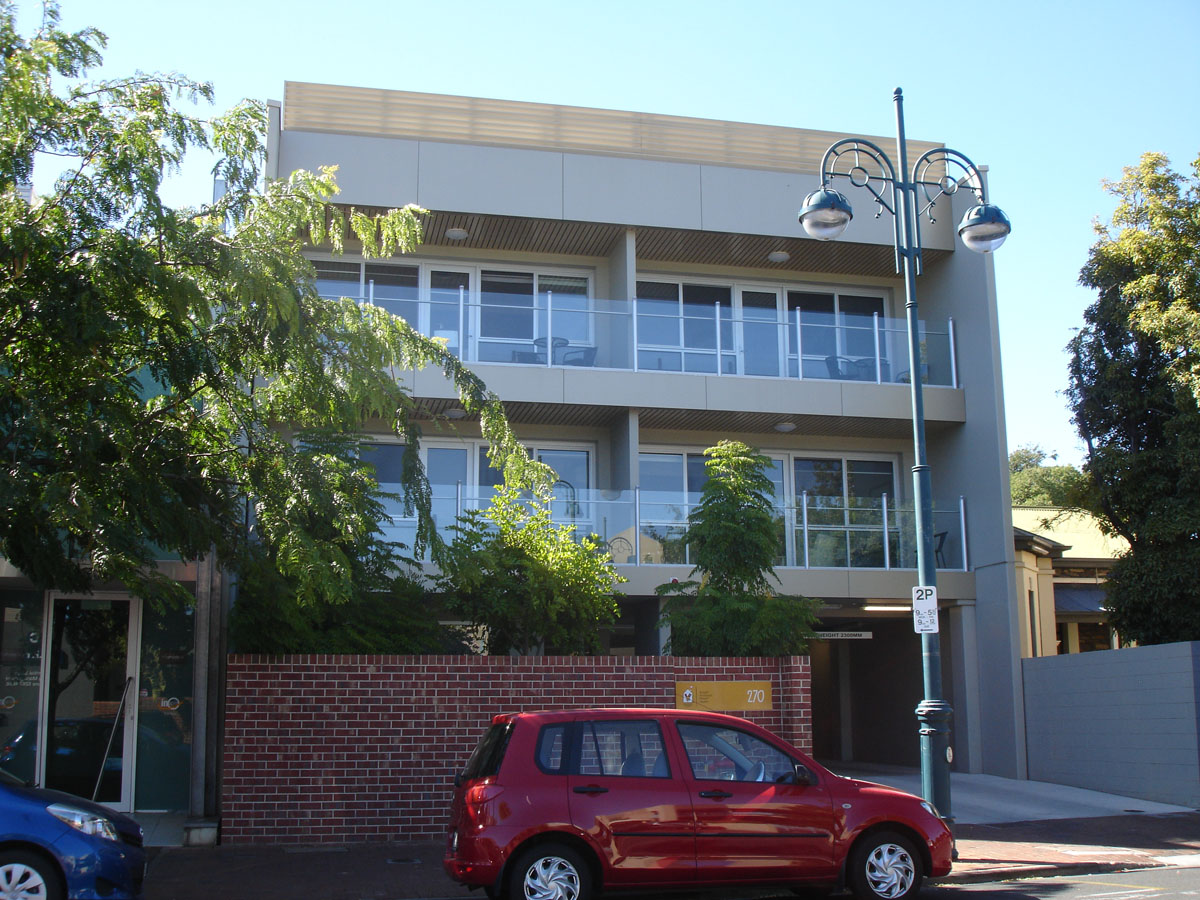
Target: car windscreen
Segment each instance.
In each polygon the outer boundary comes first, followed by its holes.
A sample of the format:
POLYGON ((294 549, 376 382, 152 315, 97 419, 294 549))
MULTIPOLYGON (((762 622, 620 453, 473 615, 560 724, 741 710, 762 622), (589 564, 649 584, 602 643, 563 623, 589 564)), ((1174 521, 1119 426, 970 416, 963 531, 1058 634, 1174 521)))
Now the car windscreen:
POLYGON ((460 779, 467 780, 488 777, 498 772, 512 729, 512 722, 506 722, 492 725, 480 740, 460 775, 460 779))

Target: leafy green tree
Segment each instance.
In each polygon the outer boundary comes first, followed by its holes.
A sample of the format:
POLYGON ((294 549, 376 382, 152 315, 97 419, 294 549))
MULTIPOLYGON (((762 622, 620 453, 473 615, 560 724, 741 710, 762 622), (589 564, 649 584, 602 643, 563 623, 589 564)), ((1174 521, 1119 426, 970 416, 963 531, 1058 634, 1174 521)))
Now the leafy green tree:
POLYGON ((1172 170, 1165 155, 1147 152, 1136 167, 1125 168, 1122 180, 1106 186, 1119 199, 1109 227, 1097 225, 1099 239, 1083 272, 1082 283, 1100 289, 1119 284, 1123 296, 1129 304, 1131 324, 1156 341, 1168 362, 1168 374, 1200 400, 1200 156, 1191 165, 1191 173, 1186 177, 1172 170))
POLYGON ((544 649, 569 654, 587 654, 599 651, 599 628, 614 623, 618 610, 613 588, 624 579, 615 572, 611 559, 594 534, 577 539, 574 525, 556 525, 551 519, 550 498, 546 490, 528 492, 506 482, 497 489, 488 510, 469 510, 456 525, 456 537, 445 551, 437 583, 447 610, 465 618, 481 638, 484 653, 540 654, 544 649))
POLYGON ((1098 226, 1099 239, 1081 273, 1081 282, 1099 293, 1085 313, 1085 325, 1068 346, 1071 353, 1069 395, 1075 423, 1087 446, 1085 470, 1096 491, 1096 506, 1107 528, 1129 541, 1129 550, 1115 562, 1109 576, 1108 603, 1111 623, 1125 639, 1146 644, 1200 639, 1200 584, 1194 574, 1200 570, 1200 418, 1190 360, 1199 348, 1185 330, 1163 332, 1169 321, 1179 325, 1186 306, 1196 307, 1195 279, 1198 244, 1187 236, 1195 215, 1195 192, 1180 193, 1178 177, 1168 171, 1163 157, 1147 154, 1139 168, 1126 170, 1125 179, 1110 188, 1120 199, 1111 230, 1098 226), (1191 240, 1190 252, 1171 244, 1173 234, 1181 244, 1191 240), (1169 208, 1175 203, 1182 207, 1178 217, 1169 208))
POLYGON ((1025 506, 1076 507, 1084 499, 1088 485, 1087 480, 1080 470, 1070 465, 1045 465, 1046 460, 1056 458, 1036 445, 1024 445, 1011 452, 1009 457, 1011 498, 1014 505, 1025 506))
POLYGON ((684 541, 695 563, 691 575, 700 579, 661 585, 656 591, 666 598, 662 618, 671 627, 670 651, 677 655, 714 656, 785 656, 805 653, 816 617, 817 603, 806 598, 778 595, 770 581, 776 578, 773 566, 779 547, 779 523, 773 503, 773 485, 766 473, 772 460, 740 442, 723 441, 705 451, 707 477, 698 507, 692 512, 684 541))
MULTIPOLYGON (((414 446, 420 435, 397 371, 439 365, 518 482, 528 461, 507 426, 498 399, 442 346, 377 307, 318 296, 303 247, 318 244, 339 253, 350 236, 368 257, 412 250, 420 238, 420 210, 410 206, 373 217, 337 206, 334 171, 303 172, 260 186, 267 123, 263 105, 247 102, 211 119, 183 112, 179 102, 212 101, 212 86, 175 75, 143 75, 87 82, 107 39, 97 29, 63 32, 54 3, 45 5, 43 25, 29 40, 17 33, 12 2, 0 1, 0 452, 6 469, 0 483, 0 552, 40 587, 77 591, 117 580, 144 597, 185 599, 182 588, 156 571, 154 560, 172 553, 189 560, 215 551, 227 566, 249 566, 259 547, 301 602, 342 602, 356 595, 354 550, 378 531, 378 506, 365 502, 361 468, 352 473, 342 461, 354 455, 354 434, 380 419, 414 446), (163 205, 159 187, 190 150, 211 151, 228 192, 209 207, 176 209, 163 205), (28 202, 18 187, 30 179, 35 161, 65 165, 51 193, 28 202)), ((433 535, 426 483, 416 453, 409 453, 406 484, 421 521, 416 550, 433 535)))

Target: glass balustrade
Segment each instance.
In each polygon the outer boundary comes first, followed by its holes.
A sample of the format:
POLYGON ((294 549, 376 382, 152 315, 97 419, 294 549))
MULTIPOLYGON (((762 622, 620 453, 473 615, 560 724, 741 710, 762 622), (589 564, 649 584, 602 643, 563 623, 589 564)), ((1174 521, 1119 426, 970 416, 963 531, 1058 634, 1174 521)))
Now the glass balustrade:
MULTIPOLYGON (((464 285, 431 291, 426 300, 384 298, 373 284, 371 295, 361 298, 403 316, 425 334, 443 340, 450 351, 464 361, 569 368, 588 368, 908 384, 912 377, 905 320, 878 316, 829 316, 801 321, 801 311, 793 308, 785 321, 777 311, 748 306, 734 311, 728 304, 686 305, 681 314, 675 304, 651 299, 634 301, 606 300, 568 292, 544 292, 516 301, 501 293, 474 300, 464 285)), ((919 323, 920 374, 924 384, 958 387, 952 319, 939 329, 919 323)))
MULTIPOLYGON (((885 504, 835 505, 804 495, 799 504, 775 508, 779 540, 776 567, 851 569, 916 569, 915 515, 912 509, 885 504)), ((585 490, 552 499, 551 519, 558 525, 573 525, 579 538, 593 533, 618 565, 689 565, 694 564, 684 542, 689 514, 699 502, 699 494, 670 495, 665 492, 585 490)), ((433 486, 434 519, 439 534, 447 543, 455 538, 453 528, 459 516, 471 509, 486 510, 492 498, 491 492, 469 492, 454 486, 433 486)), ((938 570, 965 569, 965 538, 960 510, 935 510, 933 547, 938 570)), ((385 527, 385 539, 411 547, 416 528, 415 519, 398 514, 385 527)))

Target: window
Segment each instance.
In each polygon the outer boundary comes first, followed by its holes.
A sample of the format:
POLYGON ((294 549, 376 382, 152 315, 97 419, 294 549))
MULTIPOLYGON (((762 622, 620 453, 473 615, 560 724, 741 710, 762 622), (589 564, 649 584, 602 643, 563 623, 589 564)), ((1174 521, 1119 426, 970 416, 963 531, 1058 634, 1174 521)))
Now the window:
POLYGON ((558 774, 563 772, 565 759, 564 749, 566 737, 567 726, 563 724, 543 727, 539 733, 536 752, 536 761, 539 769, 549 774, 558 774))
POLYGON ((478 357, 480 361, 496 361, 547 364, 547 352, 553 365, 562 363, 567 346, 583 346, 591 343, 588 278, 577 276, 493 270, 482 270, 480 274, 481 291, 480 296, 478 357))
MULTIPOLYGON (((641 490, 641 515, 644 562, 652 564, 683 564, 692 562, 683 541, 691 511, 699 504, 708 476, 703 453, 641 452, 639 456, 639 482, 641 490)), ((766 473, 774 488, 774 502, 782 506, 784 494, 784 463, 775 459, 766 473)), ((779 566, 786 562, 786 535, 781 512, 779 522, 779 547, 775 562, 779 566)))
POLYGON ((343 297, 358 298, 362 296, 361 287, 361 265, 356 262, 313 260, 313 264, 316 271, 315 287, 320 296, 332 298, 343 297))
POLYGON ((658 723, 653 721, 588 721, 580 723, 580 745, 578 774, 645 778, 649 777, 670 778, 670 769, 658 723))
POLYGON ((644 452, 639 454, 639 479, 641 490, 641 532, 644 561, 653 564, 682 564, 688 561, 683 541, 690 512, 698 503, 707 477, 702 453, 656 453, 644 452))
POLYGON ((368 301, 392 314, 404 318, 413 328, 422 329, 419 299, 419 269, 415 266, 402 266, 371 264, 365 265, 366 295, 368 301))
POLYGON ((697 723, 679 722, 677 726, 687 754, 693 777, 699 780, 714 780, 760 782, 773 782, 788 781, 794 776, 796 763, 792 758, 761 738, 733 728, 697 723))
POLYGON ((638 369, 708 373, 718 372, 718 354, 722 373, 737 373, 737 357, 733 334, 732 290, 729 286, 643 281, 637 281, 638 369))
MULTIPOLYGON (((888 560, 898 560, 898 525, 894 516, 895 504, 894 474, 892 464, 886 461, 831 458, 796 458, 792 461, 797 508, 797 530, 807 533, 807 564, 816 567, 884 567, 888 560), (887 524, 890 557, 885 557, 883 541, 884 527, 884 495, 888 497, 889 516, 887 524)), ((797 546, 804 549, 803 534, 798 534, 797 546)))
POLYGON ((495 775, 499 770, 512 730, 512 723, 501 723, 490 726, 478 743, 461 774, 463 780, 471 780, 495 775))
MULTIPOLYGON (((403 474, 407 446, 396 443, 364 443, 359 446, 360 459, 374 467, 376 480, 382 491, 403 496, 403 474)), ((384 524, 384 538, 389 541, 403 544, 410 549, 416 537, 416 519, 406 511, 403 499, 384 500, 386 514, 391 518, 390 525, 384 524)))
POLYGON ((884 316, 884 300, 879 297, 820 292, 789 291, 787 295, 789 360, 790 374, 795 375, 798 358, 801 377, 809 378, 876 381, 877 374, 885 381, 891 380, 887 341, 880 322, 878 371, 876 356, 876 316, 884 316))

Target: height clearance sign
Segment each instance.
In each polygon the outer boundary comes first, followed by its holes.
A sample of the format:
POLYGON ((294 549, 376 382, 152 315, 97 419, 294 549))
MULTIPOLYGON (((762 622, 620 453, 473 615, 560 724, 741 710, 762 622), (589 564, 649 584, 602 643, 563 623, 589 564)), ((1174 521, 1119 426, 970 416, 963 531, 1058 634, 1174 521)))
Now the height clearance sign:
POLYGON ((914 622, 914 631, 919 634, 924 633, 935 633, 939 632, 937 590, 932 586, 920 586, 912 588, 912 610, 914 622))

